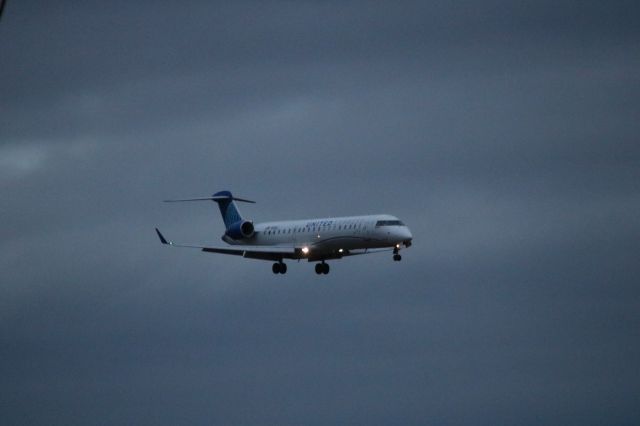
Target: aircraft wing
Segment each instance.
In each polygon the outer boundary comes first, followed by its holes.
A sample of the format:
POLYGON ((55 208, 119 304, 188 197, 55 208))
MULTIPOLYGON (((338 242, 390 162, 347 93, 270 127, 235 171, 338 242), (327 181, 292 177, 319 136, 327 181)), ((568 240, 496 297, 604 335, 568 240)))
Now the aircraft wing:
POLYGON ((190 245, 180 244, 176 244, 166 239, 157 227, 156 231, 162 244, 178 247, 199 249, 204 252, 213 253, 217 253, 241 256, 246 258, 250 258, 268 260, 279 260, 283 258, 289 258, 293 259, 298 258, 298 250, 293 246, 254 246, 246 245, 209 247, 205 246, 190 245))

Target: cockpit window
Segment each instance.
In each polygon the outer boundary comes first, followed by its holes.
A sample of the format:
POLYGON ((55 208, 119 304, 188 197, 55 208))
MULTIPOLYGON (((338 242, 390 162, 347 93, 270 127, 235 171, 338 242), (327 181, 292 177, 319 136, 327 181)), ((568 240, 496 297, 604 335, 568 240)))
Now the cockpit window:
POLYGON ((399 220, 381 220, 376 222, 376 227, 385 226, 404 226, 403 222, 399 220))

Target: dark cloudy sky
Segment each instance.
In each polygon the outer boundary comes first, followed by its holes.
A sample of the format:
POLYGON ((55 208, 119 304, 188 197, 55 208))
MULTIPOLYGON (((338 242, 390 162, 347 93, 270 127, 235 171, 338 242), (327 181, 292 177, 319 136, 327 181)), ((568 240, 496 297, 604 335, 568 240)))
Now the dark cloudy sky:
POLYGON ((470 1, 376 2, 50 1, 8 1, 0 27, 0 418, 6 425, 166 425, 488 424, 640 425, 640 12, 636 1, 470 1), (163 198, 206 195, 225 188, 259 203, 240 207, 254 221, 387 212, 410 224, 415 242, 398 264, 385 253, 333 262, 331 274, 318 277, 309 263, 291 264, 286 276, 273 276, 268 263, 161 247, 152 229, 157 225, 174 240, 219 244, 224 226, 213 204, 165 205, 163 198))

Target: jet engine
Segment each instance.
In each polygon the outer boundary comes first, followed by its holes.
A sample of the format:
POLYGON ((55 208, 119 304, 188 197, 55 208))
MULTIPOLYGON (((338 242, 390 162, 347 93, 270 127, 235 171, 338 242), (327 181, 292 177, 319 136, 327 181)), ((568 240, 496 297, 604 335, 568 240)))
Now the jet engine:
POLYGON ((229 227, 225 233, 225 235, 234 240, 251 238, 254 234, 254 224, 250 221, 243 220, 236 222, 229 227))

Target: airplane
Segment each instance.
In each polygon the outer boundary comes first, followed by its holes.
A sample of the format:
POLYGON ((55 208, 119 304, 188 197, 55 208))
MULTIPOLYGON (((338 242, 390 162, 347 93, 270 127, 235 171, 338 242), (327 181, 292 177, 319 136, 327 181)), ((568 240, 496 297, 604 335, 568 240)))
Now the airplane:
POLYGON ((326 261, 339 259, 343 257, 388 251, 393 251, 393 261, 401 261, 400 248, 411 246, 413 236, 408 227, 396 217, 385 214, 267 222, 255 224, 241 215, 235 202, 256 203, 253 201, 236 197, 229 191, 218 191, 210 197, 164 200, 166 202, 214 201, 218 204, 226 229, 221 239, 229 246, 212 247, 192 245, 176 244, 166 239, 159 229, 155 229, 162 244, 178 247, 197 248, 204 252, 237 255, 246 258, 273 261, 272 270, 273 274, 284 274, 288 271, 283 259, 316 261, 315 272, 319 275, 329 273, 330 267, 326 261))

